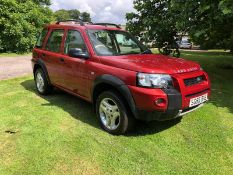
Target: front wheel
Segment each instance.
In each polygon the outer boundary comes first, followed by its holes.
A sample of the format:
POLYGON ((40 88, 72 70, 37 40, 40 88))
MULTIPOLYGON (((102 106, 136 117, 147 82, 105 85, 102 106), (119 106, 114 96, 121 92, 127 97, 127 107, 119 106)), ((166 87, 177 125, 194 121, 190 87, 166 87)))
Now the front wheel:
POLYGON ((130 115, 130 113, 126 108, 123 100, 119 94, 115 92, 109 91, 108 91, 101 93, 97 100, 96 105, 96 110, 99 121, 102 128, 109 133, 114 135, 118 135, 123 134, 130 130, 133 126, 134 122, 134 118, 130 115))

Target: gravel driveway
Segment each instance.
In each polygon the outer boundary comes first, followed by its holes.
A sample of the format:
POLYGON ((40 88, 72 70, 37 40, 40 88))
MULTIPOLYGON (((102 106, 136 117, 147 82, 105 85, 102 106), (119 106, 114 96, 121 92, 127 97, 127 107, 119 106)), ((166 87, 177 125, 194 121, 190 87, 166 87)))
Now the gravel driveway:
POLYGON ((13 78, 22 76, 32 74, 31 60, 31 56, 19 56, 17 57, 1 57, 0 60, 0 80, 13 78))

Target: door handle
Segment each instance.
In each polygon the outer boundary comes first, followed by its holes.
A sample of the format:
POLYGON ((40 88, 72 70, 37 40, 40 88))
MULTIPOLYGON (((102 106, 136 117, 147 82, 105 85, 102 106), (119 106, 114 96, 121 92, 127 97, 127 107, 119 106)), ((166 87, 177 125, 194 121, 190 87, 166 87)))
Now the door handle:
POLYGON ((60 58, 61 63, 62 62, 65 62, 64 58, 60 58))

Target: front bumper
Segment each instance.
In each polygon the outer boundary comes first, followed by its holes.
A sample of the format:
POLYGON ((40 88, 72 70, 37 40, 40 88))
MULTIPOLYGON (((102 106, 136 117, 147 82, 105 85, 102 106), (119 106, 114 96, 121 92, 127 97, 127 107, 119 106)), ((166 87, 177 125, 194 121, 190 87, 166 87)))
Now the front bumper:
POLYGON ((181 117, 185 115, 198 109, 204 105, 205 104, 200 104, 200 105, 192 107, 193 108, 188 108, 184 110, 177 110, 179 109, 173 110, 168 110, 164 112, 155 111, 151 112, 146 111, 142 110, 138 110, 138 118, 139 120, 148 121, 162 121, 171 120, 176 118, 181 117))
POLYGON ((150 89, 134 87, 130 87, 131 92, 136 103, 136 115, 135 117, 140 120, 150 121, 155 120, 168 120, 173 118, 177 116, 182 108, 182 96, 180 92, 179 92, 175 89, 163 89, 165 90, 159 89, 150 89), (163 107, 157 106, 155 105, 155 101, 157 98, 161 98, 165 99, 166 102, 166 106, 161 106, 163 107))
POLYGON ((180 93, 177 90, 173 89, 167 89, 162 91, 166 94, 168 103, 165 111, 158 111, 160 110, 150 111, 142 110, 138 109, 138 119, 148 121, 157 120, 161 121, 165 120, 169 120, 179 116, 182 106, 182 97, 180 93))
MULTIPOLYGON (((201 96, 208 93, 208 99, 210 95, 210 85, 208 77, 206 75, 206 81, 190 86, 185 86, 182 80, 187 77, 178 77, 177 80, 178 82, 176 88, 168 89, 164 90, 160 89, 138 88, 140 87, 129 86, 132 95, 135 102, 136 108, 136 113, 135 117, 140 120, 150 121, 155 120, 163 121, 166 120, 170 120, 182 116, 199 108, 203 106, 203 104, 198 105, 193 107, 189 107, 190 105, 190 100, 197 97, 201 96), (164 98, 166 102, 166 106, 160 107, 155 105, 155 98, 164 98)), ((194 77, 200 74, 204 74, 199 72, 194 75, 194 77)), ((186 75, 189 77, 191 75, 186 75)))

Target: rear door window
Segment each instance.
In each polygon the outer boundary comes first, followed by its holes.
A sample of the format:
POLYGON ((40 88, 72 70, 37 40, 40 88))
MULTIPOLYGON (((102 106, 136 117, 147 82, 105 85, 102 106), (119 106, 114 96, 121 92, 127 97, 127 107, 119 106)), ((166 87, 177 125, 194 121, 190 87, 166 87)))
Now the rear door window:
POLYGON ((64 30, 58 29, 56 29, 52 31, 49 38, 47 43, 46 46, 46 50, 53 52, 59 53, 60 51, 62 41, 64 34, 64 30))

